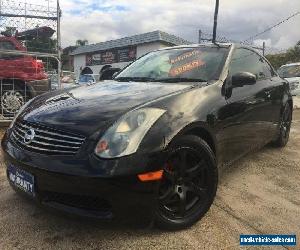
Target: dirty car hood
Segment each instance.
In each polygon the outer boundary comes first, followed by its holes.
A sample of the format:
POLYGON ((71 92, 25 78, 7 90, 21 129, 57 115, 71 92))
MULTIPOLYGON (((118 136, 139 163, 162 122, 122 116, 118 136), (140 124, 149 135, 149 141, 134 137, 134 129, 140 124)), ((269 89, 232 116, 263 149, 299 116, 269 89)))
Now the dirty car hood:
POLYGON ((104 127, 106 123, 114 121, 124 113, 138 106, 161 97, 167 96, 173 93, 182 91, 193 86, 188 84, 180 84, 144 82, 126 82, 107 81, 88 86, 87 85, 67 90, 57 91, 40 96, 29 105, 20 116, 22 119, 33 122, 36 122, 63 130, 69 130, 86 136, 104 127))

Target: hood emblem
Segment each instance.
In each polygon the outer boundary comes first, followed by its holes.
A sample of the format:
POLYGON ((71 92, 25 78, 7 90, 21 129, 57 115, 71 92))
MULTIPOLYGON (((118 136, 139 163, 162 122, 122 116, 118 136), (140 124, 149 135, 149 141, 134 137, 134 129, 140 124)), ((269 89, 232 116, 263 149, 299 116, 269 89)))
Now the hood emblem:
POLYGON ((34 129, 31 128, 25 132, 24 139, 24 143, 26 144, 30 144, 33 140, 35 136, 35 132, 34 129))

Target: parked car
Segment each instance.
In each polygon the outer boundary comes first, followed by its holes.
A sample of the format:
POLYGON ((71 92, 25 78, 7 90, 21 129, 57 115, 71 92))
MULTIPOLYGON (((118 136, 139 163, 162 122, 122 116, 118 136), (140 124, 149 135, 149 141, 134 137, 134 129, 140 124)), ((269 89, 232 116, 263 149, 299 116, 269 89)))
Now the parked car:
POLYGON ((294 63, 288 64, 281 66, 278 70, 278 72, 280 76, 288 81, 290 85, 291 93, 292 95, 297 96, 295 95, 300 95, 300 62, 298 63, 294 63))
MULTIPOLYGON (((74 72, 68 71, 62 71, 61 82, 61 87, 62 89, 74 87, 78 86, 76 83, 75 76, 74 72)), ((59 89, 58 82, 58 75, 57 73, 52 71, 53 72, 48 72, 49 77, 51 82, 51 88, 52 90, 56 90, 59 89)))
POLYGON ((92 83, 91 84, 98 82, 100 78, 100 75, 98 74, 81 74, 78 79, 77 84, 81 85, 82 84, 92 83))
POLYGON ((136 61, 119 73, 114 80, 43 95, 36 98, 24 106, 7 131, 2 141, 9 182, 17 190, 45 206, 81 215, 107 219, 116 216, 127 216, 131 214, 154 221, 157 226, 167 229, 180 229, 190 226, 203 217, 214 201, 218 183, 218 173, 226 166, 247 153, 271 142, 278 147, 284 147, 288 142, 292 116, 292 99, 287 81, 279 77, 267 60, 249 47, 235 44, 202 44, 174 47, 151 52, 136 61))
MULTIPOLYGON (((7 117, 13 117, 14 115, 25 102, 31 98, 48 91, 50 88, 48 77, 45 71, 43 62, 29 55, 23 55, 0 53, 0 77, 1 91, 0 96, 1 108, 0 113, 7 117)), ((0 50, 10 51, 25 52, 27 51, 26 47, 18 40, 18 36, 0 36, 0 50)), ((20 36, 24 36, 28 33, 25 31, 19 34, 20 36)), ((35 30, 30 30, 31 32, 35 30)))
POLYGON ((62 77, 61 79, 62 83, 75 83, 75 76, 74 72, 70 71, 62 71, 62 77))
POLYGON ((117 73, 121 71, 121 69, 119 68, 115 68, 111 66, 109 67, 107 67, 102 70, 102 68, 100 74, 100 79, 98 80, 102 81, 105 80, 109 80, 113 79, 114 76, 118 74, 117 73))

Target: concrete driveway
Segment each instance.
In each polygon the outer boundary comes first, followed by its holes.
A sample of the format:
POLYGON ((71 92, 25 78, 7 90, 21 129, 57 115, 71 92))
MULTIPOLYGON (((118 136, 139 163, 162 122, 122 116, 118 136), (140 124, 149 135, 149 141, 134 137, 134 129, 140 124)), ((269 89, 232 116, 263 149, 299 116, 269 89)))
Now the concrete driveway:
MULTIPOLYGON (((267 146, 258 152, 253 153, 240 160, 226 170, 221 178, 216 200, 208 213, 199 223, 187 230, 176 232, 163 232, 159 230, 150 228, 140 228, 134 224, 112 223, 102 223, 76 219, 54 214, 44 210, 13 193, 6 180, 4 166, 1 160, 0 173, 0 249, 241 249, 249 249, 245 247, 239 247, 239 234, 297 234, 298 243, 300 235, 300 109, 294 113, 294 120, 291 132, 290 141, 285 149, 278 149, 267 146)), ((288 249, 282 247, 272 248, 273 249, 288 249)), ((299 242, 298 247, 290 249, 300 249, 299 242)), ((262 249, 272 249, 266 247, 262 249)))

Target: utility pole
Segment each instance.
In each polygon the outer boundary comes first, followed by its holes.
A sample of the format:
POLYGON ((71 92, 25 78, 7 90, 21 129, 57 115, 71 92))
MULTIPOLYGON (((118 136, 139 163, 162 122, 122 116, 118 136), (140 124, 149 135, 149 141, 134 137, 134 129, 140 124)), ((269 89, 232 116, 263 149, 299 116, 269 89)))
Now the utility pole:
POLYGON ((218 15, 219 5, 219 0, 216 0, 215 7, 214 20, 213 31, 213 35, 212 42, 214 43, 216 42, 216 38, 217 24, 218 15))
POLYGON ((59 3, 59 0, 57 0, 57 44, 58 62, 58 68, 57 72, 58 78, 58 86, 60 89, 62 88, 61 83, 61 71, 62 67, 61 60, 61 40, 60 25, 61 11, 59 3))

